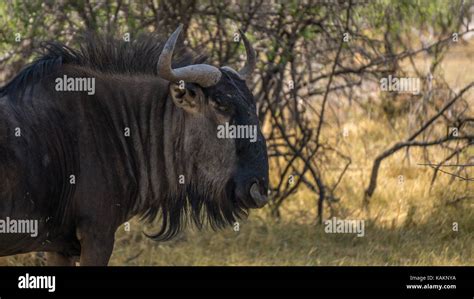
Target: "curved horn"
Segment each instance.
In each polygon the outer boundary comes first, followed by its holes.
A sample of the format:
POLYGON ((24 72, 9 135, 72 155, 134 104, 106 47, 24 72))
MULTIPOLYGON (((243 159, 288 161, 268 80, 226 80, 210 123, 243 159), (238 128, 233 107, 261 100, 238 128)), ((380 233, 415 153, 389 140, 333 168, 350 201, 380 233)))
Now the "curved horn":
POLYGON ((242 30, 239 29, 240 35, 242 37, 246 51, 247 60, 243 68, 238 72, 241 77, 245 79, 248 79, 253 72, 255 68, 256 64, 256 55, 254 50, 250 43, 246 37, 242 30))
POLYGON ((220 80, 221 74, 220 70, 216 67, 205 64, 200 64, 192 65, 175 69, 170 68, 175 45, 178 37, 182 30, 183 26, 182 23, 169 38, 166 43, 160 55, 157 67, 158 73, 159 76, 169 81, 176 82, 181 80, 192 83, 196 83, 203 87, 207 87, 215 85, 220 80))

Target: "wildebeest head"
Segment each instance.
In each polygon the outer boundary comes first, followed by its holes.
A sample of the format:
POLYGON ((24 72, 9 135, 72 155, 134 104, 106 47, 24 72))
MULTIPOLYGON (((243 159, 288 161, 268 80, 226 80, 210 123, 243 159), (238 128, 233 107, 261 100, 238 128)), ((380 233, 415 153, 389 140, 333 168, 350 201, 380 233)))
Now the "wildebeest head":
MULTIPOLYGON (((158 64, 158 73, 160 77, 169 81, 169 109, 173 111, 166 122, 173 125, 167 130, 174 140, 165 150, 165 154, 173 156, 167 163, 167 171, 173 172, 176 177, 176 184, 170 188, 178 193, 181 201, 188 202, 192 210, 192 217, 199 226, 202 222, 203 211, 209 223, 215 228, 232 223, 242 216, 246 215, 249 208, 261 208, 267 203, 268 176, 268 161, 265 140, 260 129, 257 116, 255 100, 245 81, 251 74, 255 66, 255 53, 246 37, 241 33, 246 49, 247 61, 242 70, 236 71, 229 67, 218 68, 207 64, 196 64, 174 69, 171 64, 174 47, 182 27, 180 26, 169 38, 162 51, 158 64), (185 159, 185 161, 176 161, 176 159, 185 159)), ((168 219, 173 222, 172 207, 168 219)))

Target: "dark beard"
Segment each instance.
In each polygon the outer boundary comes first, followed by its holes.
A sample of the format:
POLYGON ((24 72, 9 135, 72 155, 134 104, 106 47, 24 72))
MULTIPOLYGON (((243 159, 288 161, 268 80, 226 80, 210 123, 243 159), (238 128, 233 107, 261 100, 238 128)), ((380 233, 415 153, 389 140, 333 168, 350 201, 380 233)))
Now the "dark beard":
POLYGON ((146 236, 156 241, 166 241, 172 239, 182 231, 186 226, 190 222, 200 229, 208 225, 214 230, 221 229, 229 225, 233 225, 237 221, 248 216, 248 209, 235 197, 234 188, 234 182, 230 181, 224 187, 208 185, 208 188, 203 188, 203 181, 199 186, 192 184, 186 186, 186 192, 180 192, 174 195, 168 195, 159 208, 161 212, 161 228, 157 233, 149 235, 145 233, 146 236))

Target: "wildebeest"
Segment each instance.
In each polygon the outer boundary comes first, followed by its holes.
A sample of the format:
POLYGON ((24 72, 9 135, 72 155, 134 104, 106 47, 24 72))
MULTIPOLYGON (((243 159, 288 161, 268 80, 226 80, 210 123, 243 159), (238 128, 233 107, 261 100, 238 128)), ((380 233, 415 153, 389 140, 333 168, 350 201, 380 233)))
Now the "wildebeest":
POLYGON ((268 176, 268 162, 265 140, 259 127, 255 101, 245 82, 251 75, 256 63, 255 53, 246 37, 241 33, 248 59, 240 72, 226 66, 218 68, 204 63, 203 56, 193 55, 182 45, 176 46, 181 26, 164 42, 150 36, 128 42, 91 36, 86 38, 79 51, 54 41, 43 45, 43 55, 24 69, 0 90, 0 220, 38 220, 38 236, 4 230, 0 235, 0 256, 39 251, 48 252, 49 265, 73 265, 78 256, 81 265, 107 265, 114 245, 114 234, 119 226, 135 215, 147 220, 160 219, 161 226, 157 232, 148 236, 156 240, 171 240, 189 221, 199 227, 208 225, 216 230, 247 216, 249 209, 262 207, 267 202, 268 176), (216 127, 225 123, 258 127, 256 143, 248 139, 216 138, 216 127), (86 86, 89 78, 94 78, 94 92, 74 90, 78 82, 86 86), (81 79, 66 90, 60 78, 81 79))

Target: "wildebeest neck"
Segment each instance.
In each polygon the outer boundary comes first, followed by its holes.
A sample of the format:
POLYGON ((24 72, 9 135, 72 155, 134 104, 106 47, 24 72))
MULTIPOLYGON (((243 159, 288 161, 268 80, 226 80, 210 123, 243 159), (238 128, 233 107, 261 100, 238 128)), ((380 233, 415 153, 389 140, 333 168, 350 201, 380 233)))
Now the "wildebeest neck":
MULTIPOLYGON (((166 167, 164 149, 164 138, 172 138, 164 135, 167 110, 167 82, 148 75, 124 75, 97 73, 87 68, 78 66, 64 66, 57 73, 42 80, 42 91, 48 94, 41 99, 45 102, 45 109, 58 111, 70 124, 74 138, 78 140, 77 149, 80 162, 81 171, 77 170, 77 178, 76 197, 87 196, 92 189, 101 196, 102 205, 109 205, 118 211, 117 225, 135 215, 142 215, 152 218, 157 215, 160 208, 159 197, 168 192, 168 178, 166 174, 166 167), (65 75, 72 78, 95 78, 95 91, 92 95, 85 92, 61 92, 55 91, 54 79, 65 75)), ((34 101, 42 97, 35 97, 34 101)), ((92 205, 91 210, 96 209, 92 205)))
POLYGON ((108 132, 117 136, 103 137, 115 139, 116 152, 122 164, 119 168, 125 169, 123 184, 128 185, 130 193, 124 204, 128 217, 138 214, 154 218, 160 209, 160 196, 167 193, 169 188, 169 178, 166 171, 167 157, 164 144, 168 141, 172 142, 174 136, 169 136, 165 133, 170 121, 169 116, 172 112, 167 95, 167 82, 152 77, 140 76, 111 76, 98 80, 96 97, 94 105, 102 106, 96 111, 103 111, 96 115, 98 123, 102 117, 109 127, 108 132))

